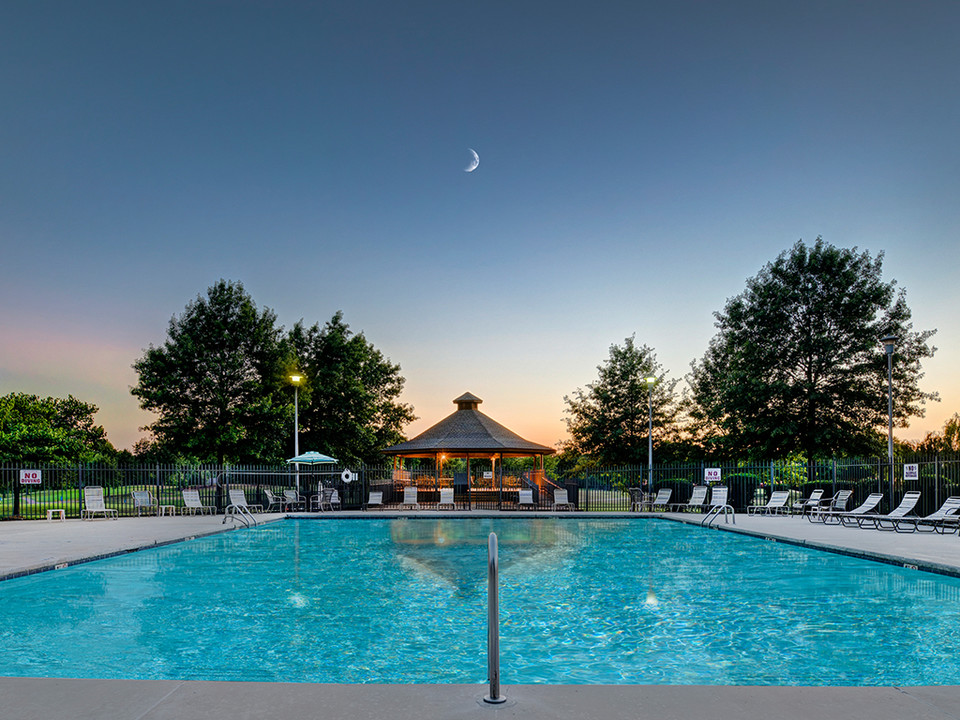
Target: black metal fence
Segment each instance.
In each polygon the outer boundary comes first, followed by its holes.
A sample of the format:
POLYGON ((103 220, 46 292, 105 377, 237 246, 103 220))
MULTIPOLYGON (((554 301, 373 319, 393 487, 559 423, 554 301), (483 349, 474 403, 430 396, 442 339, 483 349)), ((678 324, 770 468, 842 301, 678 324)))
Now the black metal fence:
POLYGON ((230 503, 229 490, 243 489, 248 504, 270 507, 270 493, 280 496, 284 490, 295 490, 301 500, 297 508, 315 509, 320 486, 337 488, 343 509, 365 509, 372 491, 380 494, 383 507, 402 505, 405 488, 417 487, 417 503, 425 508, 438 507, 442 489, 452 489, 454 509, 552 509, 564 490, 571 505, 585 511, 630 511, 633 490, 654 491, 671 488, 671 502, 685 502, 698 484, 727 485, 730 504, 738 511, 766 502, 772 490, 789 490, 795 498, 807 497, 817 487, 830 496, 841 490, 852 490, 850 509, 874 492, 884 493, 883 511, 896 507, 905 491, 921 491, 917 514, 930 514, 949 496, 960 495, 960 454, 898 458, 892 467, 883 458, 755 462, 720 461, 653 466, 652 479, 647 467, 603 467, 562 474, 536 471, 457 473, 448 478, 431 471, 405 471, 386 466, 347 467, 338 465, 301 466, 299 470, 287 465, 234 467, 167 465, 115 467, 85 465, 24 467, 0 464, 0 518, 43 519, 49 509, 63 509, 67 517, 78 517, 83 507, 83 487, 102 486, 107 506, 126 516, 138 514, 133 491, 148 491, 155 507, 166 506, 177 513, 184 505, 182 490, 197 489, 203 505, 214 506, 220 513, 230 503))

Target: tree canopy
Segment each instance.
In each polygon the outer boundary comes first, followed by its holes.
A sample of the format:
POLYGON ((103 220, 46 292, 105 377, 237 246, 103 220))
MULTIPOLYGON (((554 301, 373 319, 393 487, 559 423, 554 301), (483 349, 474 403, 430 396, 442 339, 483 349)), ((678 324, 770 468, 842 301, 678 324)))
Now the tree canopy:
POLYGON ((283 424, 288 414, 289 401, 282 375, 285 346, 273 312, 269 309, 259 310, 240 282, 220 281, 208 289, 206 297, 198 296, 182 314, 171 319, 166 342, 160 347, 151 346, 133 365, 140 379, 131 392, 140 399, 141 408, 157 412, 157 420, 147 427, 161 444, 175 449, 181 455, 202 462, 252 462, 282 455, 283 424))
POLYGON ((955 413, 946 420, 942 429, 938 432, 929 432, 923 440, 909 447, 913 450, 919 452, 960 452, 960 413, 955 413))
POLYGON ((881 338, 890 334, 898 337, 893 363, 894 419, 902 427, 910 416, 922 415, 924 402, 937 396, 920 390, 921 359, 932 356, 936 349, 926 343, 936 331, 914 332, 904 290, 882 279, 882 253, 872 258, 869 253, 835 247, 818 238, 812 247, 800 241, 747 281, 746 291, 728 301, 723 311, 715 313, 717 332, 701 361, 694 363, 689 378, 696 416, 712 436, 716 449, 776 459, 798 451, 810 458, 841 454, 866 454, 882 450, 887 417, 887 362, 881 338))
POLYGON ((391 362, 364 337, 363 333, 353 334, 343 319, 342 312, 338 312, 321 328, 316 323, 308 329, 299 321, 290 332, 290 340, 298 365, 307 380, 301 394, 300 429, 300 449, 317 449, 333 456, 342 462, 379 462, 383 459, 379 452, 382 448, 403 441, 402 427, 416 419, 411 406, 398 401, 405 381, 400 372, 400 366, 391 362))
POLYGON ((654 376, 657 380, 652 386, 653 434, 660 460, 670 459, 669 447, 675 438, 677 409, 675 390, 678 380, 669 380, 652 349, 645 345, 637 346, 632 335, 621 345, 611 345, 608 359, 597 367, 600 376, 596 381, 564 398, 569 416, 566 421, 570 439, 565 450, 586 455, 599 464, 639 464, 648 462, 649 415, 648 394, 652 391, 645 378, 654 376))
POLYGON ((98 410, 97 406, 80 400, 71 395, 66 398, 41 397, 23 393, 12 393, 0 398, 0 462, 9 462, 23 465, 41 464, 93 462, 112 458, 116 452, 108 441, 103 427, 94 423, 94 416, 98 410))

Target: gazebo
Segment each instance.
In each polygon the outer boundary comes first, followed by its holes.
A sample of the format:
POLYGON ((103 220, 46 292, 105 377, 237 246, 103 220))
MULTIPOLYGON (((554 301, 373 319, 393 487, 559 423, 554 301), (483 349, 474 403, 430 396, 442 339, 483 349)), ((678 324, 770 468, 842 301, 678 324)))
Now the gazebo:
POLYGON ((544 481, 543 458, 555 452, 553 448, 526 440, 478 410, 481 399, 468 392, 452 401, 458 406, 456 411, 409 441, 386 448, 382 452, 394 458, 393 480, 396 485, 413 483, 426 484, 425 490, 453 485, 459 502, 503 502, 505 492, 514 494, 522 486, 541 487, 544 481), (502 463, 504 458, 525 458, 534 457, 536 468, 518 477, 504 475, 502 463), (433 472, 422 471, 416 474, 402 467, 405 458, 433 459, 433 472), (449 459, 466 459, 466 471, 445 478, 443 465, 449 459), (471 461, 486 460, 490 462, 489 469, 475 475, 471 473, 471 461))

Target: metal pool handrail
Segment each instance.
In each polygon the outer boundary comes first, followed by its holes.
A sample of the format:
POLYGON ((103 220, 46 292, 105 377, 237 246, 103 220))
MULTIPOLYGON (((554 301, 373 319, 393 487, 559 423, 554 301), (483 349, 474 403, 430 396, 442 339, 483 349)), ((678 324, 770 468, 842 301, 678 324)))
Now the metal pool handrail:
POLYGON ((498 587, 498 541, 496 533, 490 533, 488 540, 488 666, 489 694, 483 698, 484 702, 495 704, 503 703, 507 700, 500 692, 499 641, 499 610, 498 587))

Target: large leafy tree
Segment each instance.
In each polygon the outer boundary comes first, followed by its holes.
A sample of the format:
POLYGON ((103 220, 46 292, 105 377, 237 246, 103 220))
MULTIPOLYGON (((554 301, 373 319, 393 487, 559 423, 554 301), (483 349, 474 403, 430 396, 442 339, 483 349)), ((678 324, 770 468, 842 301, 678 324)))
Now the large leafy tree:
POLYGON ((648 462, 649 414, 649 394, 652 388, 653 434, 657 456, 664 460, 671 459, 671 448, 676 442, 677 403, 675 393, 677 380, 669 380, 652 349, 645 345, 637 346, 632 335, 621 345, 611 345, 608 360, 598 367, 599 376, 596 381, 564 398, 568 417, 566 421, 570 439, 565 450, 588 456, 598 464, 639 464, 648 462), (649 377, 657 378, 651 387, 645 380, 649 377))
POLYGON ((379 450, 403 440, 402 427, 416 419, 412 406, 398 401, 405 381, 400 372, 400 366, 391 362, 364 337, 363 333, 353 334, 343 319, 342 312, 338 312, 322 328, 316 324, 306 329, 301 321, 291 331, 289 339, 297 359, 298 367, 306 379, 300 395, 300 449, 320 451, 333 456, 342 462, 378 462, 382 460, 379 450))
POLYGON ((151 345, 133 365, 140 379, 131 392, 140 399, 141 407, 158 413, 156 421, 147 426, 158 443, 177 455, 203 462, 247 462, 277 460, 283 456, 283 432, 291 400, 283 384, 283 364, 286 347, 274 313, 268 309, 259 310, 240 282, 220 280, 170 321, 166 343, 158 347, 151 345))
MULTIPOLYGON (((94 416, 98 410, 97 406, 79 400, 71 395, 66 398, 41 397, 22 393, 12 393, 0 398, 0 463, 14 463, 25 469, 46 464, 70 464, 94 462, 113 462, 118 454, 107 440, 103 427, 94 423, 94 416)), ((19 516, 22 488, 17 481, 13 486, 13 516, 19 516)))
POLYGON ((960 452, 960 413, 955 413, 952 417, 947 419, 941 431, 928 433, 923 440, 909 447, 916 452, 960 452))
POLYGON ((921 361, 936 350, 926 343, 935 331, 914 332, 904 290, 882 279, 882 253, 872 258, 869 253, 835 247, 818 238, 812 247, 800 241, 747 281, 746 291, 728 301, 723 311, 715 313, 717 332, 702 360, 694 363, 689 377, 695 413, 722 449, 758 457, 783 457, 798 451, 810 458, 839 454, 856 455, 881 451, 887 419, 887 360, 880 338, 891 334, 898 337, 893 365, 894 421, 902 427, 910 416, 921 415, 924 402, 937 396, 920 391, 921 361))
POLYGON ((95 423, 94 416, 98 410, 97 406, 80 400, 71 395, 66 398, 41 397, 23 393, 12 393, 0 398, 0 461, 20 464, 73 463, 111 460, 116 452, 108 441, 103 427, 95 423))

